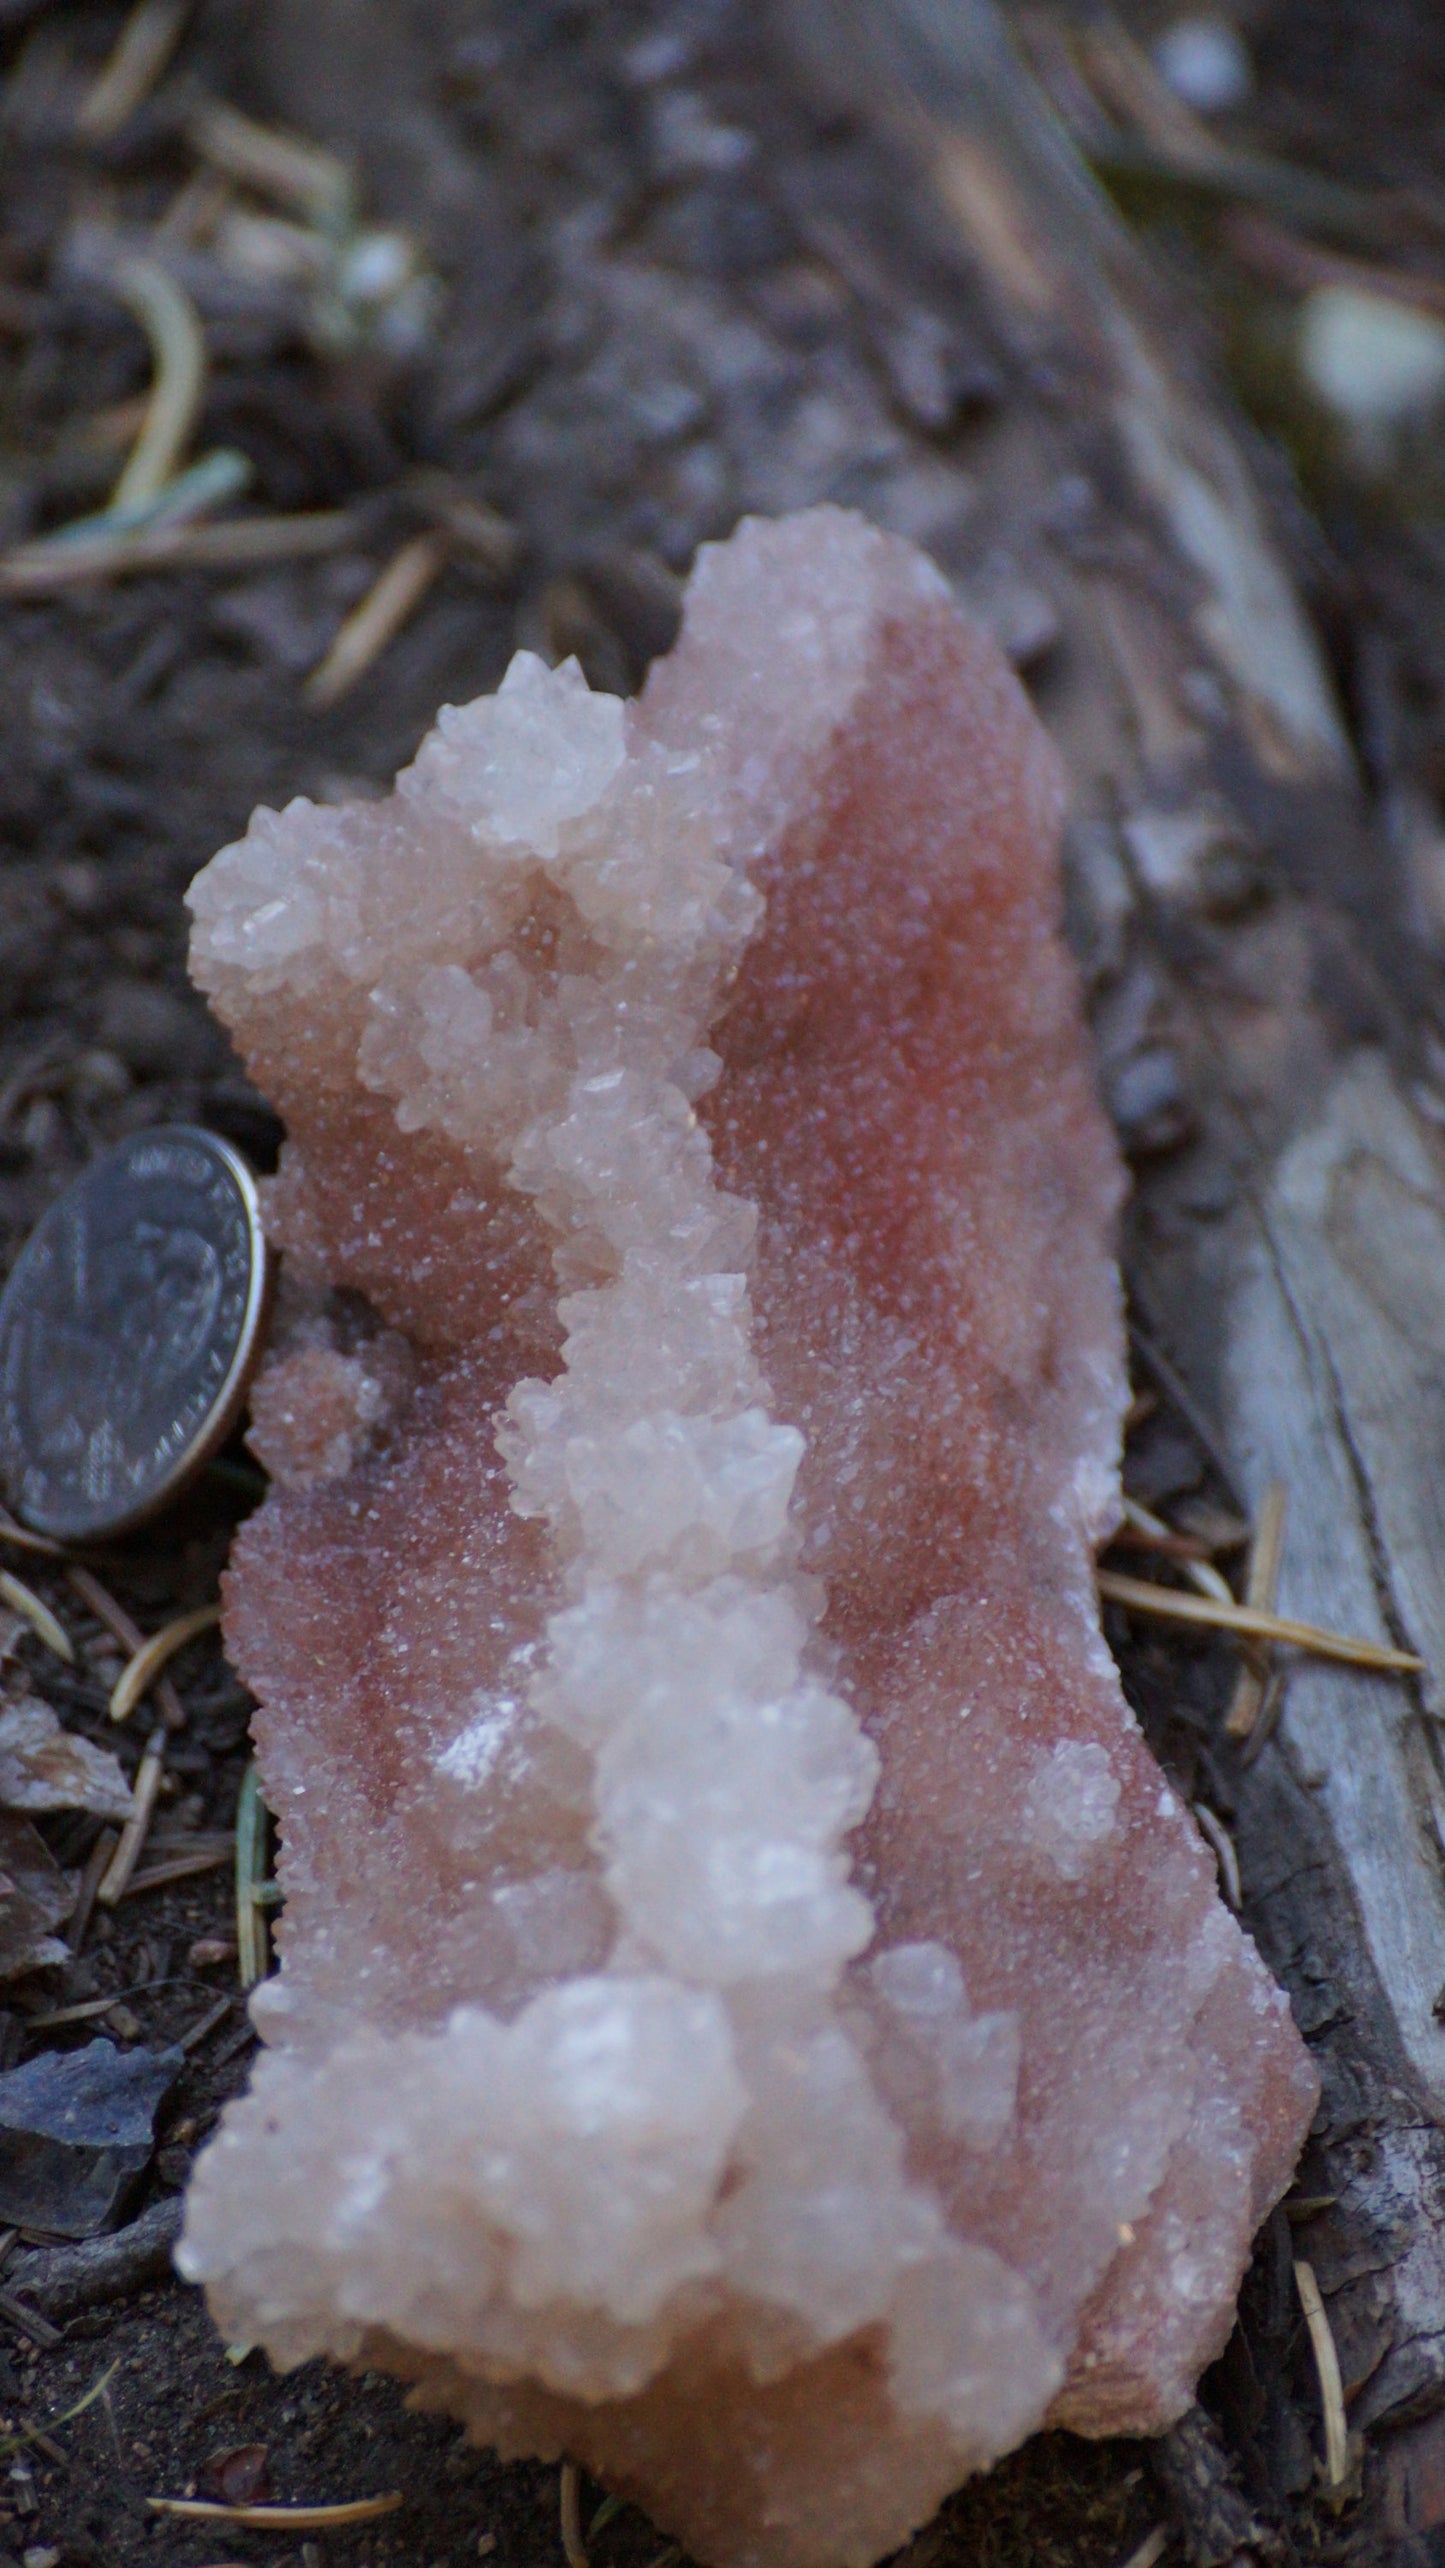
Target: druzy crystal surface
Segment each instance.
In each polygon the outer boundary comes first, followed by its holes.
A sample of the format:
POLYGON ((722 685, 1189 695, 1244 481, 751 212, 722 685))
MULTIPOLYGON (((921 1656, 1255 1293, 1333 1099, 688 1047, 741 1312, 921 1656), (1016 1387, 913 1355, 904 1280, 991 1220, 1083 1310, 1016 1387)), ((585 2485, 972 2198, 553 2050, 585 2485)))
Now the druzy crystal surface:
POLYGON ((1315 2084, 1281 1997, 1216 1895, 1211 1858, 1140 1739, 1097 1625, 1090 1555, 1113 1516, 1125 1375, 1111 1232, 1122 1187, 1056 925, 1060 784, 1050 747, 1009 671, 916 551, 825 508, 703 550, 678 647, 629 706, 520 654, 496 696, 446 712, 386 802, 260 814, 193 886, 194 968, 290 1131, 267 1219, 287 1258, 287 1312, 253 1412, 274 1490, 240 1537, 227 1589, 228 1646, 258 1695, 257 1755, 281 1835, 282 1967, 253 2000, 268 2049, 195 2176, 182 2255, 230 2337, 388 2366, 506 2452, 569 2453, 721 2568, 836 2568, 889 2550, 961 2479, 1049 2418, 1093 2432, 1164 2424, 1222 2343, 1251 2233, 1289 2175, 1315 2084))

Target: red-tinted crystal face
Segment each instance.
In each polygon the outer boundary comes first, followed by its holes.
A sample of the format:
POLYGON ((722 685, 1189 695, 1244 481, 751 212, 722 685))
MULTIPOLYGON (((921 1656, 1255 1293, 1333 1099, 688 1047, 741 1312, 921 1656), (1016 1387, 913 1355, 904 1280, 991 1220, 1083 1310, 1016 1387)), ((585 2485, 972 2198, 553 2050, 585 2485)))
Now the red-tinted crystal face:
POLYGON ((1287 2180, 1315 2083, 1279 1997, 1215 1894, 1211 1861, 1138 1736, 1098 1629, 1090 1549, 1111 1517, 1125 1385, 1113 1229, 1123 1185, 1057 924, 1059 775, 1015 679, 911 549, 825 509, 704 553, 679 646, 629 712, 522 658, 498 697, 443 717, 391 806, 260 819, 196 886, 198 969, 293 1135, 272 1208, 297 1288, 287 1347, 257 1391, 257 1433, 278 1485, 239 1543, 227 1593, 229 1644, 261 1698, 257 1747, 283 1836, 284 1970, 259 2003, 274 2050, 197 2177, 184 2254, 232 2334, 386 2362, 507 2450, 569 2449, 719 2568, 867 2568, 958 2482, 1049 2414, 1088 2430, 1149 2429, 1180 2410, 1225 2333, 1254 2225, 1287 2180), (371 1305, 341 1321, 320 1294, 339 1284, 371 1305))

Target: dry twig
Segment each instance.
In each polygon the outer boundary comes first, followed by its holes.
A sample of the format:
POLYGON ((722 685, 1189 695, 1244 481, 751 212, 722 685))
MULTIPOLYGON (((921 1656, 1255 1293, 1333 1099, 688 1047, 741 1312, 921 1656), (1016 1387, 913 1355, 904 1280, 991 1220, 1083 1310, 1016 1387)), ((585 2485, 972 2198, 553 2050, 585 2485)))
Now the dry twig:
POLYGON ((1096 1576, 1100 1596, 1131 1610, 1163 1620, 1202 1625, 1300 1649, 1308 1654, 1380 1672, 1419 1673, 1424 1665, 1417 1655, 1232 1602, 1226 1606, 1214 1599, 1160 1587, 1101 1569, 1096 1576))

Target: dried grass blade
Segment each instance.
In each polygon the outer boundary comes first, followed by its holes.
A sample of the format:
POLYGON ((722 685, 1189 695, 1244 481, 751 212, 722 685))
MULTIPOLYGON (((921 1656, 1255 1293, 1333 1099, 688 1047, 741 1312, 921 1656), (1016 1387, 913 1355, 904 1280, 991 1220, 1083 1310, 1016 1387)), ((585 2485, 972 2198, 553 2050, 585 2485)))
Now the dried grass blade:
POLYGON ((1232 1602, 1227 1606, 1213 1599, 1156 1586, 1101 1569, 1096 1575, 1100 1596, 1132 1610, 1164 1620, 1225 1630, 1295 1648, 1316 1656, 1380 1672, 1419 1673, 1425 1664, 1417 1655, 1232 1602))
POLYGON ((1326 2443, 1325 2475, 1328 2487, 1335 2490, 1343 2486, 1349 2474, 1349 2446, 1341 2374, 1333 2332, 1312 2265, 1296 2259, 1293 2270, 1315 2362, 1319 2384, 1326 2443))
MULTIPOLYGON (((1261 1502, 1250 1552, 1244 1601, 1252 1608, 1270 1612, 1276 1608, 1282 1561, 1287 1492, 1283 1482, 1271 1482, 1261 1502)), ((1264 1652, 1249 1657, 1240 1671, 1224 1725, 1227 1737, 1247 1739, 1258 1721, 1269 1679, 1269 1662, 1264 1652)))
POLYGON ((65 1664, 75 1665, 75 1652, 68 1635, 52 1611, 30 1587, 9 1572, 0 1570, 0 1599, 28 1622, 39 1639, 65 1664))
POLYGON ((369 2522, 398 2511, 406 2503, 403 2492, 395 2489, 380 2496, 327 2505, 281 2504, 232 2505, 208 2500, 149 2497, 146 2504, 155 2513, 186 2521, 213 2521, 255 2528, 294 2532, 334 2529, 369 2522))
POLYGON ((154 1682, 169 1659, 189 1641, 220 1623, 220 1605, 208 1605, 177 1617, 143 1643, 122 1672, 112 1692, 109 1709, 111 1721, 124 1722, 154 1682))

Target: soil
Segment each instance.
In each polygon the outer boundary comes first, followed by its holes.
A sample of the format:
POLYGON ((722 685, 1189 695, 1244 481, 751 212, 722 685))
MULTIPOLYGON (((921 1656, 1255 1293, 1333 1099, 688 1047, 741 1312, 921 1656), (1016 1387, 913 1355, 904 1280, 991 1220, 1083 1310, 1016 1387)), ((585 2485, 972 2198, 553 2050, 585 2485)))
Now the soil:
MULTIPOLYGON (((1031 665, 1048 651, 1047 589, 1004 583, 973 502, 998 407, 1029 392, 899 193, 896 165, 870 133, 812 106, 760 7, 749 0, 268 0, 200 0, 170 71, 114 138, 77 140, 76 111, 123 23, 116 7, 0 0, 0 546, 103 507, 150 371, 144 338, 86 256, 98 225, 139 236, 191 217, 212 373, 194 450, 226 445, 248 458, 252 512, 348 512, 330 553, 241 571, 174 570, 0 607, 0 1267, 67 1180, 106 1143, 153 1121, 199 1120, 270 1166, 282 1135, 185 981, 185 883, 258 802, 369 791, 409 757, 438 705, 494 687, 517 644, 578 653, 594 682, 629 688, 672 633, 678 575, 740 512, 842 497, 925 539, 1031 665), (438 316, 409 348, 360 327, 339 350, 294 285, 225 276, 195 205, 194 113, 202 94, 333 147, 356 163, 366 220, 408 229, 441 282, 438 316), (510 569, 459 548, 414 615, 349 695, 318 711, 303 682, 395 549, 457 501, 484 501, 515 533, 510 569)), ((220 2343, 197 2296, 171 2280, 69 2309, 42 2346, 0 2305, 0 2439, 41 2427, 0 2476, 0 2563, 315 2563, 311 2537, 156 2519, 146 2499, 236 2486, 237 2450, 260 2446, 275 2498, 314 2503, 400 2490, 404 2507, 360 2530, 315 2536, 337 2567, 559 2559, 556 2468, 499 2465, 441 2422, 407 2415, 392 2384, 310 2365, 286 2379, 220 2343)), ((1045 2436, 958 2498, 913 2548, 922 2562, 1113 2568, 1161 2522, 1214 2567, 1235 2555, 1386 2557, 1368 2508, 1335 2516, 1316 2502, 1319 2398, 1290 2280, 1290 2222, 1282 2210, 1261 2241, 1238 2332, 1187 2435, 1162 2447, 1045 2436)), ((232 1931, 230 1873, 222 1866, 95 1915, 70 1962, 3 1990, 0 2063, 104 2033, 153 2046, 196 2036, 150 2174, 131 2211, 176 2192, 251 2054, 234 1962, 197 1951, 232 1931), (46 2031, 31 2017, 110 1996, 122 2011, 46 2031)), ((1325 480, 1302 496, 1282 450, 1267 467, 1376 781, 1445 782, 1445 555, 1430 528, 1325 480)), ((1353 0, 1263 0, 1247 14, 1261 85, 1237 132, 1365 187, 1442 183, 1445 44, 1432 2, 1353 0)), ((144 1628, 208 1596, 255 1480, 240 1442, 169 1518, 94 1564, 144 1628)), ((209 1638, 174 1663, 187 1722, 169 1737, 160 1823, 172 1839, 231 1830, 247 1758, 247 1699, 209 1638)), ((1127 1647, 1129 1691, 1180 1788, 1230 1806, 1212 1740, 1234 1671, 1225 1648, 1162 1638, 1127 1647)), ((142 1739, 109 1729, 101 1638, 61 1576, 19 1562, 73 1633, 78 1670, 20 1644, 34 1688, 134 1770, 142 1739)), ((1144 1368, 1130 1480, 1152 1506, 1229 1498, 1187 1420, 1144 1368)), ((1210 244, 1166 214, 1154 227, 1194 329, 1228 337, 1210 244)), ((630 2508, 597 2530, 600 2568, 653 2568, 665 2541, 630 2508)), ((99 1824, 69 1816, 43 1823, 62 1862, 82 1866, 99 1824)), ((1171 1145, 1158 1118, 1134 1148, 1171 1145)))

